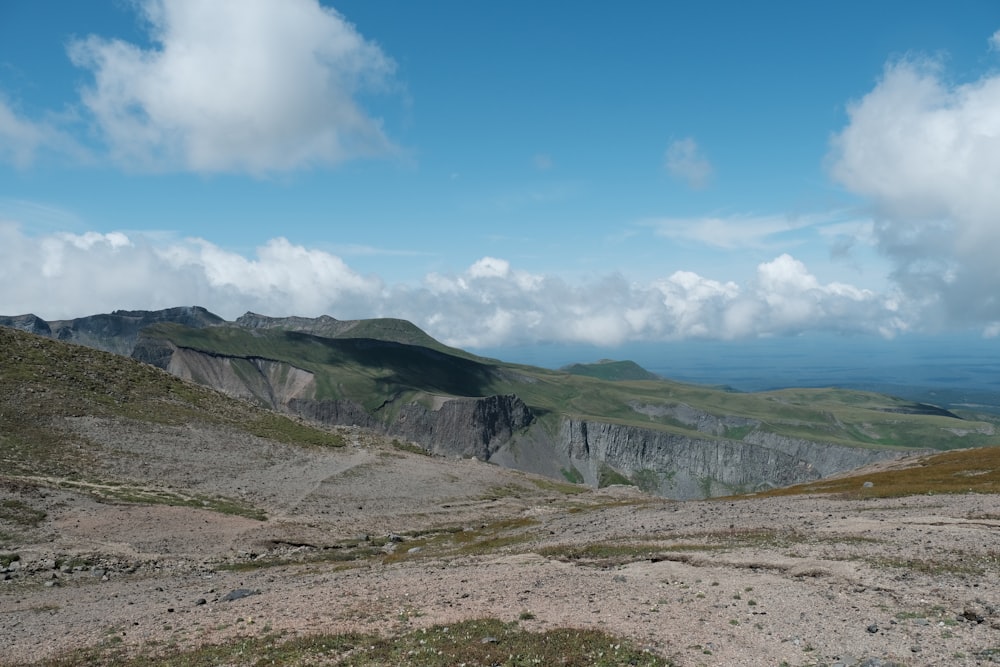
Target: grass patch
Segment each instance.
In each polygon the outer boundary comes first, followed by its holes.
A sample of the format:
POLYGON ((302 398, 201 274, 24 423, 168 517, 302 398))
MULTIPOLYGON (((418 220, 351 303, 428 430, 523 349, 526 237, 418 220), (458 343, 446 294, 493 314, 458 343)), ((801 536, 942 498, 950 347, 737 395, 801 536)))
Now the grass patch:
POLYGON ((623 475, 606 464, 602 464, 598 478, 598 488, 604 488, 613 485, 624 485, 635 486, 634 482, 623 475))
POLYGON ((0 521, 5 521, 23 527, 36 527, 45 519, 46 515, 45 511, 34 509, 27 504, 19 500, 7 499, 0 502, 0 521))
POLYGON ((391 540, 387 537, 379 537, 361 541, 354 540, 328 546, 311 548, 291 556, 259 557, 252 560, 221 564, 216 569, 226 571, 253 571, 265 568, 325 563, 335 563, 347 565, 369 561, 378 561, 388 564, 423 558, 444 558, 460 555, 480 555, 493 553, 529 541, 535 537, 529 529, 539 524, 536 519, 525 517, 502 520, 481 525, 477 528, 466 528, 455 526, 429 529, 400 534, 391 540), (396 547, 388 552, 384 547, 393 541, 396 547))
POLYGON ((258 637, 239 637, 225 643, 165 654, 148 648, 130 657, 121 646, 106 642, 103 646, 75 651, 45 663, 54 667, 68 667, 80 664, 102 664, 123 667, 138 665, 153 667, 206 667, 220 665, 266 665, 319 664, 339 666, 370 667, 390 665, 412 665, 418 667, 450 667, 461 664, 469 667, 539 665, 560 665, 568 667, 635 665, 641 667, 664 667, 671 663, 623 639, 598 630, 556 629, 536 633, 524 630, 517 623, 490 619, 480 619, 412 631, 392 637, 356 633, 318 635, 286 639, 277 635, 258 637))
POLYGON ((805 541, 807 536, 790 530, 751 529, 750 530, 708 531, 668 535, 654 541, 650 540, 639 542, 599 542, 580 545, 555 545, 539 549, 537 553, 544 557, 584 565, 606 568, 619 566, 639 561, 682 560, 687 557, 673 554, 700 552, 714 552, 745 548, 775 547, 781 548, 805 541))
POLYGON ((659 490, 660 482, 660 474, 654 470, 648 469, 643 469, 634 473, 631 480, 634 485, 639 487, 643 491, 649 493, 655 493, 659 490))
POLYGON ((909 467, 829 480, 824 480, 758 493, 757 496, 778 496, 808 494, 835 494, 845 499, 888 498, 911 495, 969 493, 1000 493, 1000 447, 986 447, 975 449, 951 451, 920 457, 909 467))
POLYGON ((530 491, 519 484, 510 483, 502 486, 493 486, 479 497, 480 500, 493 501, 499 500, 503 498, 520 498, 530 491))
POLYGON ((676 545, 666 545, 648 542, 634 543, 617 543, 603 542, 580 545, 555 545, 538 550, 538 554, 544 557, 584 565, 590 565, 604 568, 615 567, 639 561, 658 561, 667 559, 670 552, 689 551, 702 551, 721 548, 717 546, 705 544, 695 545, 682 544, 676 545))
POLYGON ((242 501, 218 495, 186 495, 161 489, 139 487, 116 483, 88 482, 73 480, 59 480, 59 487, 88 493, 100 502, 152 505, 163 505, 195 508, 262 521, 266 521, 267 517, 265 512, 242 501))
POLYGON ((6 475, 38 475, 74 478, 96 468, 97 444, 67 431, 60 420, 67 417, 91 416, 102 419, 125 419, 154 424, 177 425, 200 424, 223 427, 295 445, 337 447, 345 444, 342 436, 229 397, 217 391, 188 382, 152 366, 114 354, 36 336, 0 326, 0 348, 4 353, 4 371, 0 376, 0 447, 5 453, 6 475))
POLYGON ((561 468, 560 472, 567 481, 573 484, 583 484, 585 481, 583 474, 574 466, 570 464, 569 468, 561 468))
POLYGON ((430 456, 430 452, 427 450, 411 442, 402 442, 397 439, 393 439, 391 443, 394 449, 405 452, 427 456, 430 456))
POLYGON ((587 493, 590 489, 584 486, 581 486, 582 482, 578 483, 565 483, 549 479, 545 479, 531 478, 531 482, 539 489, 543 491, 560 493, 566 495, 575 495, 587 493))
POLYGON ((345 446, 347 440, 340 434, 327 431, 301 423, 289 417, 275 413, 265 412, 246 425, 246 430, 251 433, 260 437, 290 444, 337 448, 345 446))
POLYGON ((1000 551, 982 555, 959 554, 952 551, 946 558, 938 559, 928 559, 881 557, 867 557, 862 559, 872 567, 902 569, 933 576, 947 575, 968 576, 981 576, 989 572, 997 573, 1000 569, 1000 551))

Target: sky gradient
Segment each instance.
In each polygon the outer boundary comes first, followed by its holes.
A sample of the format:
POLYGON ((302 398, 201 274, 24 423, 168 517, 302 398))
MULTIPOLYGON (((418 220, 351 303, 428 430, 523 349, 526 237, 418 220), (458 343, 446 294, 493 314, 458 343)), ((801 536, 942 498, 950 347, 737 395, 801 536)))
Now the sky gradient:
POLYGON ((1000 329, 1000 3, 856 2, 573 3, 362 0, 329 3, 312 0, 119 0, 97 3, 27 0, 0 4, 0 313, 65 318, 118 310, 199 304, 229 319, 249 310, 275 316, 405 317, 447 343, 472 349, 559 343, 595 345, 836 335, 879 338, 960 332, 992 339, 1000 329))

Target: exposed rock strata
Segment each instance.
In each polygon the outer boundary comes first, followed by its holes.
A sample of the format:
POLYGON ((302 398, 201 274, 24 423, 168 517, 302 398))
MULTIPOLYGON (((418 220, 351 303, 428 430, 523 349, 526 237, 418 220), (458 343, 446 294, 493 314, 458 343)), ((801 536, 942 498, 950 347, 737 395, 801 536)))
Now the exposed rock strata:
MULTIPOLYGON (((787 437, 764 431, 755 419, 710 414, 684 404, 652 405, 635 402, 628 407, 650 419, 649 428, 568 418, 541 420, 515 395, 454 397, 468 386, 452 387, 446 381, 469 369, 434 366, 442 375, 436 389, 413 400, 395 397, 376 409, 348 399, 317 400, 316 380, 310 371, 282 362, 260 357, 223 355, 183 348, 159 337, 142 335, 143 327, 164 321, 196 328, 211 326, 239 326, 251 329, 281 329, 306 334, 336 336, 359 326, 359 321, 340 321, 333 318, 275 318, 249 313, 230 324, 200 307, 188 307, 154 311, 123 311, 72 320, 47 322, 32 315, 0 318, 0 324, 127 355, 235 396, 326 424, 363 426, 414 441, 435 454, 478 458, 512 468, 558 477, 564 474, 595 486, 609 479, 627 479, 654 493, 675 498, 704 497, 808 481, 897 455, 893 451, 864 449, 787 437)), ((399 338, 406 339, 420 331, 408 323, 398 321, 399 338)), ((428 349, 425 354, 464 365, 441 353, 428 349)), ((383 347, 397 344, 384 341, 364 342, 383 347)))

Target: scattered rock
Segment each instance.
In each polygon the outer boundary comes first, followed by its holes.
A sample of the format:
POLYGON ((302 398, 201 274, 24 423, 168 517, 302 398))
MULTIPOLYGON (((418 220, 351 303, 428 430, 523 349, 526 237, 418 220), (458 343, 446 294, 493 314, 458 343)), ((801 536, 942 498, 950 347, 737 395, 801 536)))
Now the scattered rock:
POLYGON ((221 601, 228 602, 235 601, 247 597, 260 594, 260 590, 242 589, 235 589, 221 598, 221 601))
POLYGON ((970 608, 966 608, 960 616, 961 619, 972 622, 979 623, 983 623, 985 620, 985 618, 975 610, 970 608))

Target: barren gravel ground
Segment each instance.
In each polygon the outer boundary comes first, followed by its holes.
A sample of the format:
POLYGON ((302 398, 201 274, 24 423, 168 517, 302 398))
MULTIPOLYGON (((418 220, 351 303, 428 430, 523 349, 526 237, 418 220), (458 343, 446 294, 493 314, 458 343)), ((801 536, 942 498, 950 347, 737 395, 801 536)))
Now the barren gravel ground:
POLYGON ((55 479, 23 484, 0 480, 0 499, 47 513, 35 527, 0 524, 17 535, 11 551, 21 558, 0 570, 0 664, 40 661, 76 647, 111 643, 138 648, 157 642, 165 651, 244 635, 362 630, 388 633, 485 616, 520 622, 527 628, 594 627, 632 639, 680 665, 975 665, 1000 661, 1000 497, 983 495, 927 496, 880 500, 817 497, 681 503, 652 499, 622 487, 584 493, 474 461, 448 461, 397 450, 383 439, 346 429, 349 445, 339 450, 305 450, 203 430, 139 428, 79 418, 68 427, 106 445, 102 477, 181 495, 225 495, 267 511, 266 522, 197 508, 97 501, 91 489, 59 487, 55 479), (230 602, 224 596, 241 589, 255 593, 230 602))

